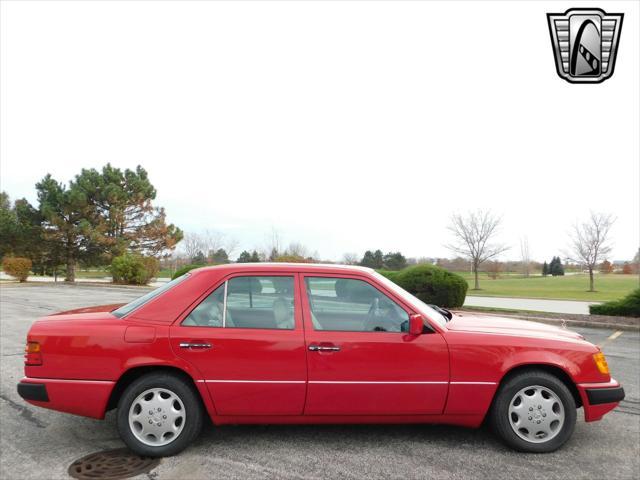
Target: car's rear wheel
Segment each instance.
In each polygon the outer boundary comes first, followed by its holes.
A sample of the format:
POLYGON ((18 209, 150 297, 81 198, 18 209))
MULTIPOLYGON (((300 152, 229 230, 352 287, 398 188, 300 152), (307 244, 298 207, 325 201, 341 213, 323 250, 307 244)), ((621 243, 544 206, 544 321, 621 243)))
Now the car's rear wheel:
POLYGON ((154 457, 175 455, 185 448, 200 434, 203 422, 203 410, 198 394, 190 383, 177 375, 160 372, 144 375, 130 384, 123 393, 118 404, 117 419, 118 430, 122 439, 131 450, 141 455, 154 457))
POLYGON ((502 384, 492 405, 491 422, 496 432, 510 447, 523 452, 543 453, 554 451, 563 445, 572 435, 576 421, 576 405, 572 394, 564 383, 557 377, 544 371, 530 370, 515 375, 502 384))

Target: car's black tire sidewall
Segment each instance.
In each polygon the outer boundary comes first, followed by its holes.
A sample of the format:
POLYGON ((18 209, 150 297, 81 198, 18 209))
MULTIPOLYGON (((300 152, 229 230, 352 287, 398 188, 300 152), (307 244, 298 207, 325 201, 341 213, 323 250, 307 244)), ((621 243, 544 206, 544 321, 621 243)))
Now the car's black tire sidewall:
POLYGON ((155 457, 162 457, 175 455, 187 447, 199 434, 202 428, 204 417, 202 404, 198 393, 190 382, 178 375, 163 373, 152 373, 143 376, 131 383, 124 391, 118 403, 117 418, 117 427, 121 438, 132 451, 142 456, 155 457), (163 388, 171 391, 177 395, 183 403, 186 415, 183 429, 175 440, 167 445, 154 447, 145 444, 138 440, 131 431, 128 417, 131 404, 140 394, 151 388, 163 388))
POLYGON ((577 417, 575 400, 571 392, 561 379, 551 374, 543 371, 526 371, 510 377, 500 386, 492 406, 490 417, 490 422, 493 428, 505 443, 512 448, 521 452, 544 453, 555 451, 567 442, 573 433, 577 417), (519 437, 512 428, 509 419, 509 404, 517 392, 525 387, 539 385, 550 389, 558 396, 563 405, 565 417, 561 431, 554 437, 547 442, 541 443, 531 443, 519 437))

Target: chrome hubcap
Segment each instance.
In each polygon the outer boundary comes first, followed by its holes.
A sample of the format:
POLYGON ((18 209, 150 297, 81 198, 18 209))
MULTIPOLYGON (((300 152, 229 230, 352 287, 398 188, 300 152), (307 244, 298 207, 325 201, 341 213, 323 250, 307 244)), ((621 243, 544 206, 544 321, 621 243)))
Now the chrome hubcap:
POLYGON ((129 409, 129 425, 132 432, 137 439, 148 446, 161 446, 169 444, 179 436, 185 424, 186 414, 183 403, 179 397, 171 391, 163 388, 153 388, 145 391, 136 398, 129 409))
POLYGON ((515 433, 524 440, 533 443, 543 443, 552 439, 561 431, 565 418, 564 407, 559 397, 550 389, 546 387, 537 385, 524 388, 515 394, 510 403, 508 413, 511 426, 515 433))

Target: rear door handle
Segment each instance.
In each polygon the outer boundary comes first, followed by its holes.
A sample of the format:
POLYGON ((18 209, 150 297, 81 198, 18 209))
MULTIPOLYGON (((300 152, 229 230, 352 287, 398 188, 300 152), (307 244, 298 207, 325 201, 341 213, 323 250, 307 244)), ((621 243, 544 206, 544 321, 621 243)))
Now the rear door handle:
POLYGON ((341 350, 339 346, 326 346, 320 345, 312 344, 307 348, 311 351, 321 351, 319 352, 326 351, 332 351, 336 352, 341 350))
POLYGON ((184 342, 179 344, 179 347, 185 349, 209 349, 213 346, 209 343, 198 343, 184 342))

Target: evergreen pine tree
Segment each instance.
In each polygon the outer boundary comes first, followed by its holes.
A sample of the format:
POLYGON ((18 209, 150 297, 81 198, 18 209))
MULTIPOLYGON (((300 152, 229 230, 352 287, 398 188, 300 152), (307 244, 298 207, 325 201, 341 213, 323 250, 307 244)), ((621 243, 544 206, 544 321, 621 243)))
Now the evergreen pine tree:
POLYGON ((564 267, 562 264, 560 257, 557 257, 556 270, 555 274, 553 275, 560 276, 564 276, 565 272, 564 271, 564 267))
POLYGON ((545 261, 543 264, 542 270, 542 274, 543 276, 547 276, 549 274, 549 270, 547 262, 545 261))
POLYGON ((251 262, 251 255, 248 251, 244 250, 239 256, 237 260, 237 263, 247 263, 251 262))

